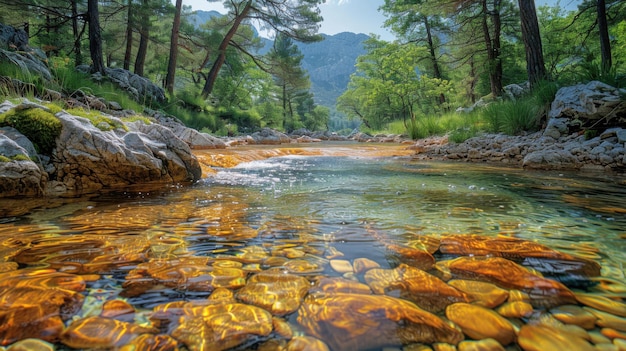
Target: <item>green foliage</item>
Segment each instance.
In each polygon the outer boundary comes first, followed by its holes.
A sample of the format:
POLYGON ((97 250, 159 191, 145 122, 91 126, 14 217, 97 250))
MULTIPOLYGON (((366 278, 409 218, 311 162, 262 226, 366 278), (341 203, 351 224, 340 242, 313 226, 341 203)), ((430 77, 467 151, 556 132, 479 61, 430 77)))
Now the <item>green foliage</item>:
POLYGON ((0 155, 0 162, 22 161, 31 161, 31 158, 26 155, 22 154, 18 154, 11 157, 8 157, 4 155, 0 155))
POLYGON ((485 107, 482 111, 484 117, 487 122, 487 131, 494 133, 504 133, 510 135, 515 135, 525 131, 535 131, 539 126, 539 121, 541 117, 541 109, 536 100, 532 98, 528 98, 515 101, 505 101, 492 103, 485 107))
POLYGON ((16 129, 26 136, 33 144, 38 152, 43 154, 50 155, 56 144, 56 138, 61 135, 62 125, 59 119, 50 112, 40 108, 26 108, 24 109, 13 109, 6 113, 0 115, 0 126, 10 126, 16 129))

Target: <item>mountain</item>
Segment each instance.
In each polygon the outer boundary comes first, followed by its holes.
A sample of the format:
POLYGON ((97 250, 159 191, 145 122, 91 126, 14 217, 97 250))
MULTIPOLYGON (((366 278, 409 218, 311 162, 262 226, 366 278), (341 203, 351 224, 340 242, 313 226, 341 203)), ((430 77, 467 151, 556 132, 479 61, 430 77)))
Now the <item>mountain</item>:
POLYGON ((304 56, 302 63, 302 67, 309 72, 311 83, 311 91, 315 96, 316 103, 330 107, 334 106, 337 98, 346 90, 350 77, 355 71, 355 64, 358 57, 366 53, 362 43, 370 37, 364 34, 357 34, 349 32, 344 32, 333 35, 321 34, 325 39, 319 42, 305 44, 300 42, 296 44, 304 56))
MULTIPOLYGON (((324 38, 321 42, 309 43, 295 42, 304 57, 302 61, 302 66, 309 74, 311 82, 311 91, 314 95, 317 104, 329 107, 334 107, 337 98, 346 90, 351 74, 355 72, 355 65, 357 57, 366 53, 362 42, 368 39, 369 35, 345 32, 332 35, 321 34, 324 38)), ((189 20, 197 26, 209 20, 213 17, 222 15, 215 11, 201 11, 195 11, 195 14, 189 20)), ((266 38, 261 38, 265 46, 258 51, 259 54, 265 54, 271 49, 273 41, 266 38)))

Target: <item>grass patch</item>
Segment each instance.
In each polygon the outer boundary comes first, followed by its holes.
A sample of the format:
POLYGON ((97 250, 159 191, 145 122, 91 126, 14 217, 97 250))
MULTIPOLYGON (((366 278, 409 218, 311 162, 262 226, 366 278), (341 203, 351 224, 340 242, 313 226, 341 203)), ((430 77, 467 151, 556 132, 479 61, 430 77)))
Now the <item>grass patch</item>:
POLYGON ((103 131, 108 131, 118 129, 122 129, 128 132, 128 128, 120 121, 109 117, 96 110, 85 110, 81 108, 74 108, 66 110, 71 115, 83 117, 88 119, 94 126, 103 131))

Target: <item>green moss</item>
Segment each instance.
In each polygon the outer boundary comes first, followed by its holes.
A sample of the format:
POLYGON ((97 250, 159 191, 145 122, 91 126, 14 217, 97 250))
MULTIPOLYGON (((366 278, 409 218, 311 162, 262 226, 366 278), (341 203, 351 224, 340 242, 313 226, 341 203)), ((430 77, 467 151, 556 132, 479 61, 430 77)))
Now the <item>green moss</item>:
POLYGON ((3 155, 0 155, 0 162, 10 162, 11 160, 11 159, 3 155))
POLYGON ((26 136, 33 144, 38 152, 44 154, 50 154, 56 143, 55 139, 61 134, 62 126, 60 120, 51 113, 41 108, 27 108, 20 110, 13 109, 4 114, 0 115, 0 126, 10 126, 16 129, 26 136))
POLYGON ((133 116, 129 116, 122 119, 127 122, 131 122, 140 121, 147 125, 153 124, 152 123, 152 122, 148 117, 140 115, 131 115, 133 116))
POLYGON ((79 108, 74 108, 72 109, 68 109, 67 112, 72 115, 86 118, 91 121, 91 123, 99 129, 103 131, 108 131, 120 128, 126 131, 128 130, 126 126, 118 121, 108 117, 104 115, 98 111, 94 110, 86 110, 79 108))

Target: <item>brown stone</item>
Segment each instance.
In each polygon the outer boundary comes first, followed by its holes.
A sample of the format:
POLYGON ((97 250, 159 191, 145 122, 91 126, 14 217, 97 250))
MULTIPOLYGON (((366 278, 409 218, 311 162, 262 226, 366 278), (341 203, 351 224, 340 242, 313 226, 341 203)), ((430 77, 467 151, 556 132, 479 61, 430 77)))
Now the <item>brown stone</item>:
POLYGON ((333 293, 369 294, 372 294, 372 291, 368 285, 356 281, 338 277, 321 277, 316 283, 310 290, 310 292, 320 292, 332 294, 333 293))
POLYGON ((536 307, 551 307, 566 304, 576 303, 575 295, 564 285, 556 281, 544 278, 515 263, 515 262, 499 257, 491 257, 487 258, 479 257, 460 257, 456 259, 439 263, 447 268, 453 276, 457 278, 479 280, 493 283, 503 288, 520 290, 528 294, 532 305, 536 307))
POLYGON ((329 351, 328 346, 322 341, 316 338, 308 336, 297 336, 290 340, 287 346, 286 351, 329 351))
POLYGON ((595 349, 588 341, 577 336, 562 332, 561 330, 545 325, 523 325, 518 335, 518 342, 525 351, 567 350, 570 351, 594 351, 595 349))
POLYGON ((554 250, 544 245, 531 241, 510 237, 494 237, 472 234, 450 235, 441 238, 440 248, 441 253, 468 256, 485 256, 506 258, 534 268, 544 273, 573 274, 589 277, 600 276, 600 266, 597 262, 584 258, 575 256, 554 250))
POLYGON ((125 301, 116 299, 117 300, 109 300, 104 303, 102 307, 101 317, 115 319, 127 322, 132 322, 135 315, 135 311, 134 307, 125 301))
POLYGON ((379 268, 380 266, 378 263, 370 259, 366 258, 358 258, 353 261, 354 272, 357 274, 362 274, 366 272, 368 270, 374 268, 379 268))
POLYGON ((579 306, 573 305, 563 305, 550 309, 550 312, 555 318, 563 323, 577 325, 585 329, 589 330, 595 328, 597 317, 593 314, 579 306))
POLYGON ((615 300, 610 299, 604 296, 598 295, 581 293, 577 293, 576 298, 578 302, 584 305, 606 312, 622 317, 626 317, 626 303, 615 300))
POLYGON ((237 299, 249 304, 264 308, 275 315, 282 316, 296 311, 300 305, 302 300, 307 293, 310 286, 309 281, 305 278, 293 274, 285 273, 280 269, 271 269, 260 273, 249 278, 247 283, 237 294, 237 299))
POLYGON ((414 343, 420 343, 447 342, 455 345, 463 339, 461 331, 457 329, 434 314, 424 311, 411 302, 384 295, 338 294, 329 295, 321 294, 309 294, 298 311, 298 321, 309 335, 322 339, 334 350, 350 350, 373 349, 384 346, 403 345, 414 343))
POLYGON ((507 345, 513 342, 516 336, 513 325, 503 317, 491 310, 477 305, 473 305, 465 303, 457 303, 449 305, 446 309, 446 317, 459 326, 467 336, 477 340, 492 338, 496 340, 503 345, 507 345))
POLYGON ((129 297, 141 295, 155 286, 162 286, 185 291, 200 291, 209 292, 221 287, 237 289, 245 285, 246 272, 238 268, 228 268, 208 266, 208 259, 201 257, 185 257, 171 260, 162 260, 156 259, 139 265, 129 272, 123 285, 124 291, 120 294, 125 297, 129 297))
POLYGON ((609 313, 588 307, 584 307, 583 309, 588 312, 592 314, 597 318, 596 322, 597 326, 613 328, 622 331, 626 332, 626 318, 613 315, 609 313))
POLYGON ((450 285, 464 292, 470 296, 473 304, 476 304, 484 307, 491 308, 497 307, 507 300, 509 296, 509 291, 500 288, 494 284, 490 283, 471 280, 457 279, 446 282, 450 285))
POLYGON ((470 341, 468 340, 460 342, 457 348, 458 351, 505 351, 505 348, 496 340, 491 338, 488 338, 477 341, 470 341))
POLYGON ((470 302, 470 297, 461 291, 447 284, 438 278, 419 269, 411 267, 402 263, 401 265, 394 269, 372 269, 367 272, 364 277, 365 281, 376 294, 386 294, 392 296, 400 297, 411 301, 415 303, 420 307, 430 312, 438 312, 443 310, 447 305, 457 302, 470 302))
POLYGON ((404 264, 424 270, 428 270, 432 268, 435 264, 435 260, 432 254, 425 250, 417 248, 395 244, 391 244, 386 246, 388 252, 400 262, 404 264))
POLYGON ((149 333, 156 333, 156 330, 129 323, 101 317, 88 317, 73 322, 61 335, 61 342, 65 345, 76 349, 87 348, 91 349, 120 347, 125 345, 133 339, 142 334, 149 333))
POLYGON ((6 351, 54 351, 55 349, 54 345, 39 339, 30 338, 28 339, 24 339, 17 342, 8 347, 6 351))
POLYGON ((221 351, 235 347, 247 341, 252 337, 267 336, 273 331, 271 314, 264 309, 254 306, 236 303, 232 304, 219 304, 186 308, 178 326, 172 333, 173 337, 183 342, 190 350, 205 351, 221 351))
POLYGON ((522 318, 530 316, 533 312, 533 308, 531 304, 521 301, 516 301, 512 302, 508 302, 498 307, 496 311, 501 315, 508 318, 522 318))
POLYGON ((132 340, 130 343, 129 343, 119 349, 119 351, 178 351, 179 347, 178 342, 173 338, 167 335, 159 334, 161 335, 143 334, 132 340))

